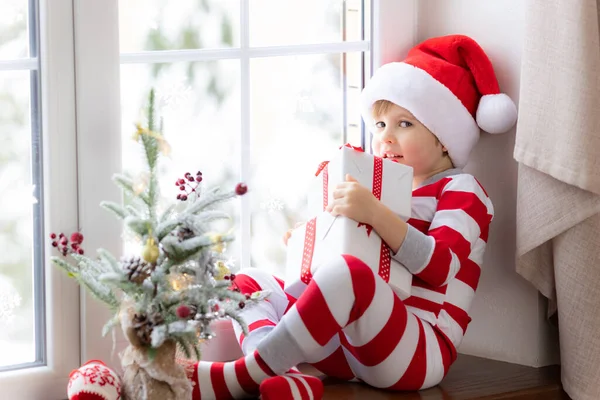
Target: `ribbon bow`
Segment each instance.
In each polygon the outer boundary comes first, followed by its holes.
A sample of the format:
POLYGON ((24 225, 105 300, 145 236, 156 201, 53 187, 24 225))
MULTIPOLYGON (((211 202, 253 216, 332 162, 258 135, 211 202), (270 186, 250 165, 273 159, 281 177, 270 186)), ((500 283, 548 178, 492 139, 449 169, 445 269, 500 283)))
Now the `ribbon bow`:
MULTIPOLYGON (((318 176, 327 165, 330 161, 324 161, 319 164, 319 165, 317 170, 314 176, 318 176)), ((338 148, 341 149, 344 147, 347 147, 359 152, 364 152, 364 150, 360 147, 354 146, 349 143, 347 143, 343 145, 338 148)))

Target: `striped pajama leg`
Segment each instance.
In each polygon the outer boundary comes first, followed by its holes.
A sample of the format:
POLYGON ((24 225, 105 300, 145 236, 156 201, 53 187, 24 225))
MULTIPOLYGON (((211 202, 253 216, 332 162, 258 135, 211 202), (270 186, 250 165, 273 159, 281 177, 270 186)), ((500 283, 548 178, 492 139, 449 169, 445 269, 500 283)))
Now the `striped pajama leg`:
MULTIPOLYGON (((285 292, 283 281, 259 269, 251 268, 240 271, 236 276, 235 283, 242 293, 247 294, 266 289, 270 290, 271 294, 268 300, 241 312, 240 315, 248 326, 248 336, 244 335, 239 324, 233 323, 235 333, 244 354, 246 355, 254 351, 259 342, 271 331, 283 316, 296 301, 294 297, 285 292)), ((318 349, 315 353, 306 355, 306 361, 326 375, 345 380, 354 380, 355 376, 351 370, 341 346, 340 335, 333 337, 326 346, 318 349)))
MULTIPOLYGON (((307 376, 292 368, 286 373, 279 376, 265 377, 258 369, 249 381, 242 376, 246 373, 238 370, 245 363, 237 360, 237 368, 227 367, 230 363, 199 363, 195 372, 195 377, 199 384, 195 386, 193 399, 212 399, 243 398, 247 396, 255 396, 258 389, 263 400, 275 399, 282 400, 305 400, 321 399, 323 391, 323 384, 317 377, 307 376), (237 388, 243 383, 246 386, 237 388)), ((255 356, 258 343, 264 339, 295 300, 290 296, 284 293, 282 281, 260 270, 252 268, 243 270, 236 274, 234 285, 241 293, 248 294, 263 290, 271 290, 268 300, 243 310, 239 315, 245 321, 248 328, 248 334, 245 336, 240 325, 233 321, 234 330, 242 351, 246 356, 243 360, 251 360, 255 356)))
POLYGON ((236 274, 234 285, 244 294, 251 294, 256 291, 269 290, 271 293, 267 300, 241 311, 239 315, 245 321, 248 328, 248 334, 244 335, 241 326, 234 321, 233 325, 236 337, 244 354, 246 355, 254 351, 259 342, 271 331, 283 315, 295 300, 283 292, 283 282, 275 277, 261 270, 254 268, 250 268, 242 270, 236 274))
MULTIPOLYGON (((360 260, 348 255, 340 257, 317 271, 307 289, 251 354, 232 363, 213 363, 199 362, 197 370, 197 375, 199 398, 238 398, 252 390, 250 383, 258 384, 274 374, 281 375, 299 363, 307 361, 310 356, 316 354, 341 333, 346 357, 357 377, 375 387, 393 390, 410 390, 427 388, 440 382, 454 357, 450 347, 431 327, 413 315, 385 282, 360 260)), ((290 395, 302 395, 296 392, 290 395)))
POLYGON ((413 315, 385 282, 361 261, 352 256, 345 255, 318 270, 306 290, 257 349, 268 365, 275 371, 285 367, 286 363, 299 362, 328 344, 331 339, 341 332, 342 347, 347 360, 357 377, 371 386, 393 390, 414 390, 427 388, 439 383, 447 371, 454 357, 451 349, 442 336, 427 323, 413 315))

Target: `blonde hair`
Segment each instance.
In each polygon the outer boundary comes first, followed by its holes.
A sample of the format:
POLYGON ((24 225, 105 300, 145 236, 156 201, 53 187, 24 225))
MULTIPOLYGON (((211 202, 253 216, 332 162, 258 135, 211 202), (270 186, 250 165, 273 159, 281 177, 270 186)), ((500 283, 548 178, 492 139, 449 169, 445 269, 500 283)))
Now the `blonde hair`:
POLYGON ((386 113, 390 110, 389 109, 393 107, 394 103, 391 102, 387 100, 378 100, 373 104, 372 111, 372 115, 375 119, 386 113))

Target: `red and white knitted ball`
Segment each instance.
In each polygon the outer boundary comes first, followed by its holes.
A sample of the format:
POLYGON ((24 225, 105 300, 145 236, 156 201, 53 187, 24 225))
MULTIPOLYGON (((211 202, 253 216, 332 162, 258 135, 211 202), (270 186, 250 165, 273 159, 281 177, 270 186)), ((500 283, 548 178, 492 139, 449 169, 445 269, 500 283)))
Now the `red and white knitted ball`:
POLYGON ((102 361, 96 360, 90 360, 78 369, 71 372, 68 387, 68 400, 117 400, 121 399, 121 379, 114 371, 105 365, 102 361))

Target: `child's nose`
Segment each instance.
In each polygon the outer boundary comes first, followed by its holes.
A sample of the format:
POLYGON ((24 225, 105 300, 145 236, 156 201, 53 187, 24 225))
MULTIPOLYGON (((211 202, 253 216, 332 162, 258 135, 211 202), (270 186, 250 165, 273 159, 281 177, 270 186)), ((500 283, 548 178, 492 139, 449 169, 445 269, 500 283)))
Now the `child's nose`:
POLYGON ((394 135, 393 135, 391 130, 387 128, 382 132, 381 139, 381 141, 387 143, 391 143, 395 141, 394 135))

